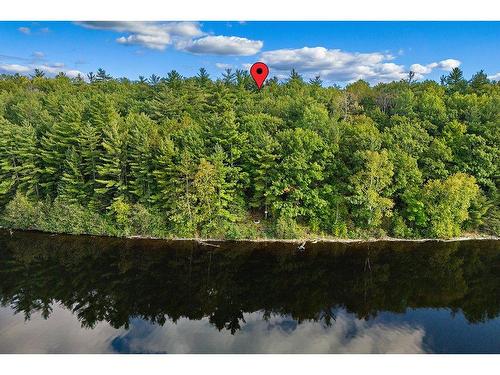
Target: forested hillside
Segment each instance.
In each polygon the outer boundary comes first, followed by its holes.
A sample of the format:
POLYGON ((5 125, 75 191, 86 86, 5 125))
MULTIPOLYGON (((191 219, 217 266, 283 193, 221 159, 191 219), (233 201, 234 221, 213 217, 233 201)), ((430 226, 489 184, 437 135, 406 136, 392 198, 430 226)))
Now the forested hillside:
POLYGON ((154 76, 136 81, 112 78, 101 69, 84 80, 64 77, 46 78, 40 71, 32 77, 0 75, 0 216, 3 227, 30 228, 56 232, 175 237, 236 238, 363 237, 367 236, 426 237, 454 237, 465 231, 499 234, 500 85, 479 72, 467 81, 457 67, 439 83, 403 81, 372 86, 361 80, 343 88, 323 87, 320 78, 306 82, 294 71, 284 83, 272 78, 259 92, 246 71, 226 71, 220 79, 212 80, 203 68, 196 77, 186 78, 173 71, 165 77, 154 76))

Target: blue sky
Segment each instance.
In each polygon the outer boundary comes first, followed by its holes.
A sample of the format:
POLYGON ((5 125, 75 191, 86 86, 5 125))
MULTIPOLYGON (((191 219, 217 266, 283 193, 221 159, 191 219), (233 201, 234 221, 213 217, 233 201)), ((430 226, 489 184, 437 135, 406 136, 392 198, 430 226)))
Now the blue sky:
POLYGON ((336 83, 342 85, 362 78, 372 83, 396 80, 406 77, 409 70, 415 71, 419 79, 437 79, 455 66, 461 66, 467 78, 482 68, 493 79, 500 79, 500 50, 497 45, 500 38, 500 22, 124 22, 110 21, 102 23, 86 22, 0 22, 0 73, 30 74, 37 67, 50 76, 62 70, 70 76, 97 70, 100 66, 114 76, 135 79, 140 75, 147 77, 153 73, 162 76, 174 69, 187 76, 195 75, 200 67, 205 67, 213 77, 219 76, 226 67, 247 69, 250 64, 260 59, 270 66, 270 76, 285 77, 292 67, 308 78, 319 74, 327 84, 336 83))

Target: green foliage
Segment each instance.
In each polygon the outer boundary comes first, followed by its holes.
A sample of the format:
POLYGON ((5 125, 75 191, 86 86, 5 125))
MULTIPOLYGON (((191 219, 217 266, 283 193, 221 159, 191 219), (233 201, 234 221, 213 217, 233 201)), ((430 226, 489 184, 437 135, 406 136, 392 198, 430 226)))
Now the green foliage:
POLYGON ((308 81, 294 70, 285 83, 273 78, 259 91, 246 71, 226 71, 221 80, 213 80, 203 68, 196 77, 187 78, 174 71, 162 78, 155 75, 135 81, 114 79, 102 69, 88 77, 91 82, 66 78, 0 76, 0 215, 6 226, 73 233, 183 237, 251 238, 271 236, 290 238, 306 236, 380 236, 386 234, 407 237, 435 236, 446 237, 459 235, 463 229, 499 234, 499 186, 500 88, 481 71, 467 81, 456 68, 441 82, 394 82, 372 86, 360 80, 344 88, 323 87, 320 76, 308 81))
POLYGON ((358 225, 369 228, 379 227, 383 217, 388 217, 392 216, 392 208, 394 204, 392 200, 385 196, 385 189, 391 184, 393 173, 393 166, 389 159, 387 149, 380 152, 376 151, 358 151, 359 156, 364 162, 362 169, 350 177, 350 187, 352 194, 349 199, 355 208, 353 216, 357 219, 358 225))
POLYGON ((477 197, 479 190, 474 178, 462 173, 458 173, 449 177, 445 180, 432 180, 426 183, 423 189, 423 199, 425 206, 425 210, 429 217, 429 224, 428 231, 431 236, 442 237, 451 237, 460 235, 461 224, 469 218, 468 210, 472 203, 477 197))
POLYGON ((39 220, 42 213, 40 208, 40 204, 36 204, 30 201, 25 195, 20 192, 18 192, 6 206, 2 218, 2 223, 7 227, 23 229, 32 229, 36 228, 39 220))
POLYGON ((113 201, 109 208, 109 211, 119 228, 127 232, 129 227, 130 227, 131 207, 127 202, 126 203, 121 195, 120 197, 113 201))
POLYGON ((6 120, 0 118, 0 204, 8 202, 14 195, 18 191, 23 192, 29 195, 39 196, 39 182, 40 170, 37 165, 37 141, 35 131, 32 126, 26 123, 22 125, 15 125, 6 120))
POLYGON ((87 197, 85 193, 85 182, 80 168, 81 164, 81 159, 73 146, 66 152, 66 158, 64 162, 63 173, 59 186, 59 196, 68 202, 77 203, 82 203, 86 201, 87 197))
POLYGON ((276 221, 275 228, 275 234, 276 238, 283 239, 293 239, 299 237, 300 232, 297 223, 293 217, 288 212, 282 212, 276 221))
POLYGON ((41 208, 44 214, 39 220, 37 224, 37 229, 49 232, 54 232, 76 234, 92 234, 96 235, 111 234, 118 234, 113 225, 104 217, 78 204, 67 201, 63 198, 58 197, 52 202, 44 202, 41 208))

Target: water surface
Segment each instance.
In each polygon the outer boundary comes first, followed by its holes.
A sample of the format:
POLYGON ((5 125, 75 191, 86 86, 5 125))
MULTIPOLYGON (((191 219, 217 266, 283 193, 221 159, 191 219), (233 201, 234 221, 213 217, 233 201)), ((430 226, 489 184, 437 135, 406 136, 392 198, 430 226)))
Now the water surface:
POLYGON ((307 244, 305 252, 297 251, 297 245, 289 243, 256 243, 224 242, 219 248, 187 241, 131 240, 82 236, 55 236, 46 234, 0 231, 0 353, 500 353, 500 242, 493 240, 415 243, 411 242, 327 243, 307 244))

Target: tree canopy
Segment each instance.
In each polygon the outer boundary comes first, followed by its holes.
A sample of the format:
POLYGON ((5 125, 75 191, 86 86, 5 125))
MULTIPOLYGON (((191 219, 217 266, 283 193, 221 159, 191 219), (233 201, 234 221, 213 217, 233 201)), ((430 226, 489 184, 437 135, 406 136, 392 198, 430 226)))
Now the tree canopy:
POLYGON ((62 75, 52 78, 36 73, 32 77, 0 75, 0 215, 3 226, 61 232, 170 237, 206 237, 231 238, 339 236, 453 237, 467 230, 499 234, 500 86, 480 71, 468 81, 458 67, 438 82, 408 80, 374 85, 359 80, 344 88, 324 86, 320 76, 306 82, 295 70, 284 83, 272 78, 258 91, 247 72, 226 70, 220 79, 213 79, 203 67, 195 77, 184 77, 174 70, 163 77, 155 75, 135 81, 112 78, 104 69, 75 80, 62 75))

